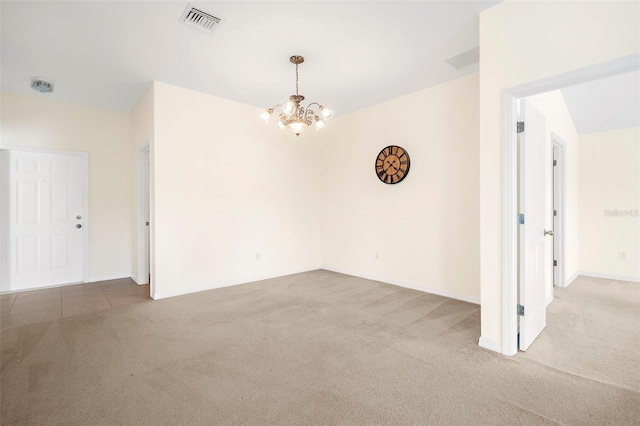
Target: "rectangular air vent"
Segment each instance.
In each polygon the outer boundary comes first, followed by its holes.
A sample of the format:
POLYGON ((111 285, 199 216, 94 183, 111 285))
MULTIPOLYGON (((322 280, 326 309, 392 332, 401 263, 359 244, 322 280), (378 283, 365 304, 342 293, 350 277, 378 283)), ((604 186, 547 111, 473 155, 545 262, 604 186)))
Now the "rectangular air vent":
POLYGON ((215 24, 219 23, 221 19, 203 11, 193 7, 189 3, 179 20, 188 24, 196 27, 208 32, 211 32, 215 24))
POLYGON ((449 58, 445 60, 450 64, 450 65, 459 70, 479 62, 479 48, 477 47, 467 51, 449 58))

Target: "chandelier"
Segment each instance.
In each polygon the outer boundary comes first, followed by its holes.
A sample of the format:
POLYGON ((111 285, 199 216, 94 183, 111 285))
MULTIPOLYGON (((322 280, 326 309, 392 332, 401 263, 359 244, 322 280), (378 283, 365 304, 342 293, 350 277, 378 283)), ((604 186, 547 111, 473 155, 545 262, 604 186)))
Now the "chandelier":
POLYGON ((277 127, 282 130, 288 129, 294 133, 297 137, 314 123, 317 131, 326 127, 326 121, 332 118, 334 114, 332 110, 325 106, 314 102, 308 105, 306 109, 299 104, 306 98, 298 93, 298 66, 305 61, 302 56, 295 55, 290 57, 290 62, 296 65, 296 94, 290 96, 288 101, 283 105, 276 105, 259 114, 267 123, 277 107, 281 107, 282 112, 278 115, 279 119, 277 127), (315 105, 318 111, 318 113, 311 109, 315 105))

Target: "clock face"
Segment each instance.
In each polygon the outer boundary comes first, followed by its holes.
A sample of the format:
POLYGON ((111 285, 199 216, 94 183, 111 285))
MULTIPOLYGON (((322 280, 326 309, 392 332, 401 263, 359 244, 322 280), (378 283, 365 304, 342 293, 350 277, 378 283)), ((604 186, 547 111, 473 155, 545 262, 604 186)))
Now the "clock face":
POLYGON ((383 182, 389 184, 395 184, 401 182, 408 174, 410 166, 410 159, 408 153, 402 148, 398 146, 392 145, 383 149, 378 155, 375 162, 375 168, 378 178, 383 182))

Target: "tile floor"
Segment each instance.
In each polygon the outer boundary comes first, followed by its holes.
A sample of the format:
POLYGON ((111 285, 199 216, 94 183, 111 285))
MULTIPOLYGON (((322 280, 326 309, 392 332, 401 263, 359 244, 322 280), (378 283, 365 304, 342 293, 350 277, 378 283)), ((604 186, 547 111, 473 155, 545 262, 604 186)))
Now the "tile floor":
POLYGON ((2 328, 10 328, 37 322, 54 320, 64 317, 109 309, 119 306, 135 303, 147 302, 152 300, 149 295, 149 285, 138 285, 129 278, 36 290, 0 295, 0 322, 2 328))

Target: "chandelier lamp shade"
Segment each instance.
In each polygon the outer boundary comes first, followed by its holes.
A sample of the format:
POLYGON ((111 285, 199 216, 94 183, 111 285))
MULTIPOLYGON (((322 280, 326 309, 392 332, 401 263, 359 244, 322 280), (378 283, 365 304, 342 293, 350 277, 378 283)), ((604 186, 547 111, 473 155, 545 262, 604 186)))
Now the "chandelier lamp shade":
POLYGON ((259 115, 268 123, 276 108, 282 109, 278 116, 277 127, 282 130, 288 129, 298 137, 302 133, 310 126, 315 124, 316 130, 320 130, 326 127, 326 121, 332 118, 334 114, 332 110, 325 106, 315 102, 311 103, 305 108, 299 104, 306 98, 299 94, 298 66, 305 61, 302 56, 295 55, 290 57, 290 62, 296 65, 296 94, 289 97, 289 100, 282 105, 278 104, 273 107, 266 110, 259 115))

